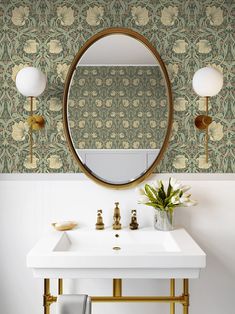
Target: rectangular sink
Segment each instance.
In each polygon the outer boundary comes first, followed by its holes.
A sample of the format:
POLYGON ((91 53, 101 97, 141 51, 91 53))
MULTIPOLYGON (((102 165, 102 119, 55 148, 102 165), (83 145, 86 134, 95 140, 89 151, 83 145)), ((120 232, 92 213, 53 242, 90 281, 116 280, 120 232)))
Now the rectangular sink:
POLYGON ((159 233, 156 238, 156 230, 146 231, 133 231, 123 230, 117 231, 111 230, 107 231, 88 231, 79 233, 71 232, 65 232, 53 250, 55 252, 63 251, 66 252, 75 252, 80 255, 88 254, 91 255, 101 255, 112 254, 117 257, 117 253, 112 251, 119 250, 118 255, 131 255, 148 254, 160 252, 175 252, 180 251, 179 247, 170 233, 159 233))
POLYGON ((83 229, 61 232, 52 231, 38 242, 34 248, 29 253, 27 257, 27 266, 32 268, 36 277, 47 278, 137 278, 198 278, 200 269, 205 267, 206 258, 205 254, 184 229, 179 229, 169 232, 162 232, 149 228, 132 231, 127 229, 117 231, 110 229, 100 231, 94 230, 83 229))

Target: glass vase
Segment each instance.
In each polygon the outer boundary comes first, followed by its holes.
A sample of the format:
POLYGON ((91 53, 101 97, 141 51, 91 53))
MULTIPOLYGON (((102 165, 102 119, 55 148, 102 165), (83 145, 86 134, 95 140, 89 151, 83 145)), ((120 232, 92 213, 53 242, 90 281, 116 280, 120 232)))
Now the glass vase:
POLYGON ((173 220, 173 211, 171 210, 161 210, 157 208, 155 208, 154 221, 154 228, 160 231, 170 231, 174 229, 173 220))

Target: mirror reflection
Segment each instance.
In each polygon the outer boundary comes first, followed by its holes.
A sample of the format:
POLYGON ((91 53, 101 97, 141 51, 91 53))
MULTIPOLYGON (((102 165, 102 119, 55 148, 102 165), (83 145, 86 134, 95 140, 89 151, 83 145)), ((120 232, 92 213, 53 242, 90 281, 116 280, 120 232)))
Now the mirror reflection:
POLYGON ((166 82, 158 61, 151 51, 140 41, 124 34, 113 34, 102 38, 91 45, 81 57, 74 72, 70 85, 67 111, 70 136, 75 150, 80 160, 93 175, 102 180, 114 184, 128 183, 139 177, 146 172, 156 159, 165 139, 168 123, 168 104, 166 82))

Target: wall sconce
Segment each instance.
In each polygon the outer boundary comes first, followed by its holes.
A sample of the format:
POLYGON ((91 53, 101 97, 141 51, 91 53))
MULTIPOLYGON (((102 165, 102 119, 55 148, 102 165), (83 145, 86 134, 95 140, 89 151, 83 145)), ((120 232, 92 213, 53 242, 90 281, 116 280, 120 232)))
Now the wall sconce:
POLYGON ((200 130, 205 130, 206 134, 205 135, 205 147, 206 163, 208 163, 208 128, 212 121, 212 118, 208 114, 208 106, 209 98, 218 94, 222 88, 223 84, 223 75, 219 71, 214 68, 210 67, 204 67, 195 72, 192 83, 194 91, 196 92, 196 94, 202 97, 205 97, 205 109, 206 113, 204 115, 200 115, 195 118, 195 126, 200 130))
POLYGON ((47 80, 45 75, 38 69, 34 67, 25 67, 19 71, 16 77, 16 86, 19 92, 23 95, 30 98, 30 115, 27 120, 29 126, 30 144, 30 162, 33 163, 33 139, 32 135, 34 130, 38 130, 43 128, 45 124, 45 120, 42 116, 33 114, 33 98, 38 96, 42 94, 45 89, 47 80))

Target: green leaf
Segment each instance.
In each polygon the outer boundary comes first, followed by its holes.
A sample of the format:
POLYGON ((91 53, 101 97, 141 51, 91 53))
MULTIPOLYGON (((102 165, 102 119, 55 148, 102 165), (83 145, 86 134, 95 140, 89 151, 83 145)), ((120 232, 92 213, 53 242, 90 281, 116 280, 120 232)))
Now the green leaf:
POLYGON ((161 186, 158 191, 159 196, 162 200, 163 202, 165 200, 166 196, 164 189, 164 188, 165 187, 161 186))
POLYGON ((156 203, 152 202, 147 202, 149 203, 145 203, 145 205, 155 207, 157 206, 156 203))
POLYGON ((162 200, 158 195, 157 200, 157 202, 162 205, 164 206, 164 200, 162 200))
POLYGON ((147 203, 144 205, 150 206, 156 208, 160 208, 158 209, 164 210, 164 207, 162 205, 150 202, 148 203, 147 203))
POLYGON ((167 191, 167 197, 169 197, 172 191, 172 187, 170 183, 171 178, 170 177, 167 191))
POLYGON ((151 202, 155 202, 156 200, 155 194, 153 193, 151 187, 147 184, 145 184, 145 189, 146 195, 147 195, 151 202))
POLYGON ((158 195, 158 193, 152 186, 148 185, 148 187, 154 196, 155 197, 159 196, 158 195))

